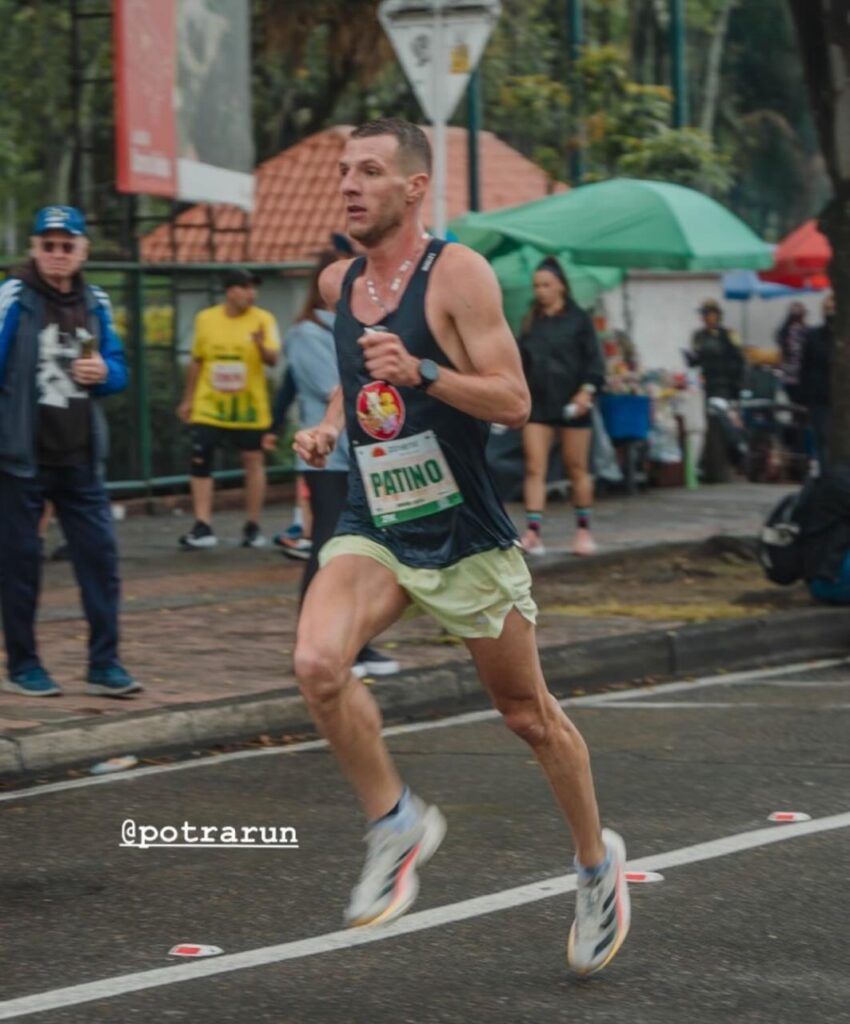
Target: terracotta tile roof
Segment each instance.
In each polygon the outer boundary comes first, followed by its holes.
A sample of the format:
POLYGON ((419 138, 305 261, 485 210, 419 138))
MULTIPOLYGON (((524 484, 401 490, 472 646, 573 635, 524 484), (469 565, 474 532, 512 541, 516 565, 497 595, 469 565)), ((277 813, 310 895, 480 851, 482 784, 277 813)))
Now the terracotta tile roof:
MULTIPOLYGON (((147 262, 275 262, 309 260, 328 243, 330 232, 344 229, 343 205, 338 190, 337 163, 350 127, 341 125, 315 134, 261 164, 256 171, 256 207, 250 219, 238 208, 222 204, 193 206, 180 214, 172 224, 161 225, 141 240, 142 259, 147 262), (210 218, 216 219, 211 243, 210 218)), ((480 132, 480 152, 482 208, 488 210, 529 201, 566 188, 560 183, 553 185, 547 173, 489 132, 480 132)), ((448 132, 447 161, 447 196, 448 220, 468 210, 467 159, 467 133, 465 128, 449 127, 448 132)), ((425 207, 426 224, 431 222, 430 198, 425 207)))

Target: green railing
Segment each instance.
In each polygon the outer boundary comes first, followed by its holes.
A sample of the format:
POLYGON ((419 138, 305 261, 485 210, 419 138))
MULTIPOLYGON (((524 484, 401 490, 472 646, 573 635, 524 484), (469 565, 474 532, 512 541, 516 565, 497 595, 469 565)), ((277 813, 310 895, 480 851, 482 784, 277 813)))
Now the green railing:
MULTIPOLYGON (((193 292, 203 294, 207 305, 220 301, 219 275, 231 268, 249 269, 260 274, 294 274, 314 269, 314 263, 300 261, 259 263, 148 263, 91 259, 85 267, 86 279, 105 288, 115 309, 130 368, 130 385, 124 394, 106 399, 113 448, 107 471, 109 491, 119 496, 153 496, 158 493, 186 490, 191 477, 179 469, 189 464, 188 433, 174 413, 184 386, 177 332, 177 311, 180 293, 193 292), (154 306, 172 309, 171 337, 152 339, 145 332, 145 310, 154 306)), ((286 480, 293 476, 291 455, 282 446, 267 469, 271 480, 286 480)), ((212 475, 219 481, 231 482, 243 479, 242 469, 226 466, 212 475)), ((8 270, 9 264, 0 266, 0 271, 8 270)))

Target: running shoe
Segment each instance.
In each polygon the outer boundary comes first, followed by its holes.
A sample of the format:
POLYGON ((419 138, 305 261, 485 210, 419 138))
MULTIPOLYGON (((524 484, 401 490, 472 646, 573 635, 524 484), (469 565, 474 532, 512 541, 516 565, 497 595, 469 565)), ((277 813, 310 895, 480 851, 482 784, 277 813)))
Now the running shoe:
POLYGON ((187 550, 196 549, 212 548, 217 545, 218 541, 211 527, 207 523, 197 520, 190 531, 180 537, 178 542, 180 547, 187 550))
POLYGON ((2 689, 7 692, 34 697, 43 697, 58 696, 62 695, 62 690, 45 669, 39 666, 34 668, 13 673, 2 683, 2 689))
POLYGON ((378 651, 370 646, 366 646, 360 652, 352 670, 360 679, 364 676, 389 676, 400 672, 400 662, 378 651))
POLYGON ((241 546, 245 548, 258 548, 266 545, 267 541, 261 532, 258 524, 250 521, 244 524, 241 546))
POLYGON ((589 556, 597 553, 597 546, 592 537, 590 530, 586 528, 579 528, 576 533, 572 549, 573 554, 580 556, 589 556))
POLYGON ((368 848, 366 860, 360 879, 352 893, 351 901, 345 913, 345 922, 348 927, 359 927, 386 923, 400 916, 408 910, 416 898, 419 888, 417 869, 423 865, 436 853, 446 833, 446 821, 437 806, 428 806, 415 795, 410 797, 418 812, 418 819, 415 825, 401 832, 382 824, 370 828, 365 837, 368 848))
POLYGON ((275 539, 275 544, 280 547, 282 554, 286 557, 298 560, 305 561, 309 560, 312 552, 312 541, 305 538, 300 538, 295 540, 291 540, 283 535, 277 535, 275 539))
POLYGON ((626 853, 624 842, 616 832, 606 829, 601 833, 607 852, 606 867, 589 880, 583 879, 580 872, 577 890, 576 916, 569 935, 567 953, 568 964, 581 974, 588 975, 605 967, 618 951, 626 937, 630 923, 630 901, 625 873, 626 853))

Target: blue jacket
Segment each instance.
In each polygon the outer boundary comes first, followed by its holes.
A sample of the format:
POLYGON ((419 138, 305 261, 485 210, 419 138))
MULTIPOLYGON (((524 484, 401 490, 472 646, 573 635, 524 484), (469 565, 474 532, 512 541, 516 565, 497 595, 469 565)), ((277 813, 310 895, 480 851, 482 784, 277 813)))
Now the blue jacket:
MULTIPOLYGON (((44 298, 22 280, 11 278, 0 284, 0 471, 23 478, 36 475, 37 374, 39 349, 39 333, 43 325, 44 298)), ((90 389, 93 399, 125 390, 129 379, 122 343, 115 330, 109 298, 100 287, 85 285, 88 316, 88 329, 97 340, 99 353, 106 363, 108 373, 106 379, 90 389)), ((92 458, 95 466, 100 466, 107 456, 108 436, 105 418, 98 402, 92 400, 92 458)))
MULTIPOLYGON (((315 426, 323 419, 330 395, 340 382, 333 331, 334 313, 318 308, 315 313, 320 323, 305 319, 292 326, 284 336, 283 345, 288 365, 294 379, 299 405, 299 420, 302 427, 307 428, 315 426)), ((349 448, 347 435, 343 429, 336 447, 327 460, 324 470, 346 472, 349 468, 349 448)), ((298 458, 297 467, 300 472, 316 470, 298 458)))

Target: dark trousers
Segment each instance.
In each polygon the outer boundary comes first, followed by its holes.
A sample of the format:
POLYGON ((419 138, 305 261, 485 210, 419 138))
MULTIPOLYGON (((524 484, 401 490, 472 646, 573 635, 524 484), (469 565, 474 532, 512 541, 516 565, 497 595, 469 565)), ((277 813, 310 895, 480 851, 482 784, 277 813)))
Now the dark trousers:
POLYGON ((91 466, 75 467, 41 467, 35 478, 19 478, 0 471, 0 600, 9 674, 40 666, 35 637, 35 623, 41 578, 42 551, 38 533, 39 521, 47 499, 53 502, 68 546, 89 627, 89 663, 91 668, 106 668, 118 662, 120 586, 117 549, 109 500, 103 484, 91 466))
POLYGON ((322 546, 333 536, 338 520, 347 500, 347 487, 348 473, 344 471, 321 471, 309 471, 304 474, 309 490, 311 511, 313 520, 312 535, 312 551, 303 573, 300 589, 299 604, 303 603, 304 596, 310 583, 318 570, 318 554, 322 546))

